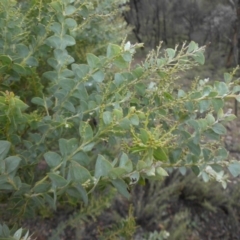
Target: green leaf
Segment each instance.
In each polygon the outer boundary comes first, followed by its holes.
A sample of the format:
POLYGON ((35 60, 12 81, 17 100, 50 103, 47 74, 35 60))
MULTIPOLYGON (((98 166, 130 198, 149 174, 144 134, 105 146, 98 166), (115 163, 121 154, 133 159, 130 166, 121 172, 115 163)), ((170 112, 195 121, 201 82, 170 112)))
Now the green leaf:
POLYGON ((66 20, 65 18, 65 23, 68 27, 69 28, 76 28, 77 26, 77 22, 72 18, 67 18, 66 20))
POLYGON ((92 70, 93 69, 94 69, 99 67, 101 62, 99 58, 93 54, 91 53, 87 53, 87 60, 88 64, 92 70))
POLYGON ((33 190, 35 193, 43 193, 48 192, 51 187, 50 183, 48 182, 37 182, 34 187, 33 190))
POLYGON ((42 98, 38 97, 34 97, 31 101, 32 103, 43 107, 45 106, 44 101, 42 98))
POLYGON ((72 179, 82 184, 88 181, 89 180, 93 179, 92 178, 89 171, 78 163, 74 161, 71 161, 70 167, 69 171, 71 172, 71 176, 74 178, 72 179))
POLYGON ((128 118, 124 118, 124 119, 121 120, 123 121, 120 121, 119 125, 122 129, 127 130, 129 130, 131 125, 131 123, 129 119, 128 118))
POLYGON ((147 143, 149 139, 149 135, 147 131, 145 129, 141 128, 140 129, 140 133, 139 137, 144 144, 146 144, 147 143))
POLYGON ((88 195, 85 189, 79 184, 74 184, 75 187, 81 195, 82 198, 84 203, 85 203, 86 206, 88 203, 88 195))
POLYGON ((230 163, 228 167, 228 169, 234 178, 235 177, 236 177, 240 175, 240 162, 236 162, 238 161, 231 163, 230 163))
POLYGON ((195 144, 192 139, 191 141, 189 141, 187 145, 189 149, 194 155, 199 156, 201 152, 201 149, 199 144, 195 144))
POLYGON ((118 167, 116 168, 114 168, 109 171, 108 175, 111 179, 115 179, 120 178, 127 173, 126 169, 118 167))
POLYGON ((210 103, 212 103, 208 100, 203 100, 199 101, 199 109, 200 113, 202 113, 208 110, 210 106, 210 103))
POLYGON ((220 96, 222 96, 228 94, 229 90, 228 87, 225 82, 216 82, 215 81, 214 86, 220 96))
POLYGON ((6 55, 0 55, 0 61, 2 64, 3 65, 10 65, 12 62, 12 60, 10 56, 6 55))
POLYGON ((114 62, 114 65, 120 69, 124 69, 128 67, 129 63, 125 61, 123 57, 121 56, 119 56, 115 58, 113 64, 114 62))
POLYGON ((154 149, 153 154, 154 158, 157 160, 162 161, 164 162, 168 160, 167 149, 165 148, 159 147, 156 149, 154 149))
POLYGON ((5 162, 5 172, 12 176, 12 178, 15 174, 18 168, 21 161, 21 158, 20 158, 16 156, 11 156, 9 157, 4 160, 5 162))
POLYGON ((71 15, 77 11, 77 10, 73 5, 69 5, 67 6, 66 7, 64 13, 65 16, 67 16, 71 15))
POLYGON ((103 112, 103 121, 105 125, 107 125, 111 124, 113 120, 112 117, 112 113, 110 111, 107 111, 103 112))
POLYGON ((58 154, 54 152, 48 151, 50 152, 46 152, 44 155, 44 157, 47 163, 50 168, 54 168, 60 164, 62 160, 61 156, 58 154))
POLYGON ((16 72, 21 75, 24 75, 26 72, 24 67, 19 64, 15 63, 12 65, 12 69, 16 72))
POLYGON ((121 157, 120 158, 119 167, 123 168, 124 169, 128 172, 131 172, 133 170, 133 166, 131 160, 129 160, 128 155, 126 153, 122 153, 121 157))
POLYGON ((130 121, 132 125, 137 126, 139 125, 139 119, 137 114, 135 114, 130 117, 130 121))
POLYGON ((147 168, 148 166, 148 164, 142 160, 139 160, 137 163, 136 169, 139 171, 140 171, 147 168))
POLYGON ((170 48, 166 49, 167 54, 170 60, 171 60, 175 57, 176 51, 173 49, 170 48))
POLYGON ((128 199, 130 199, 130 193, 128 191, 128 185, 121 179, 115 179, 117 180, 113 180, 111 181, 113 185, 118 191, 121 194, 128 199))
POLYGON ((161 167, 157 167, 156 170, 157 175, 165 177, 163 176, 169 176, 168 172, 164 169, 161 167))
POLYGON ((193 41, 192 40, 188 46, 188 48, 187 52, 190 53, 198 49, 198 44, 193 41))
POLYGON ((1 140, 0 141, 0 160, 3 160, 7 155, 11 146, 11 143, 7 141, 1 140))
POLYGON ((79 132, 80 137, 85 141, 83 142, 87 142, 91 140, 92 140, 93 136, 93 132, 92 128, 89 123, 81 121, 80 123, 79 132))
POLYGON ((90 159, 88 155, 84 152, 79 152, 75 154, 72 158, 72 160, 74 160, 80 164, 80 165, 85 166, 85 167, 89 165, 90 161, 90 159))
POLYGON ((199 167, 195 165, 191 167, 192 170, 195 175, 198 176, 200 172, 199 167))
POLYGON ((211 102, 214 109, 214 111, 218 112, 220 108, 222 108, 224 106, 224 102, 223 99, 217 98, 213 99, 212 98, 211 102))
POLYGON ((216 133, 220 135, 225 135, 227 131, 226 132, 226 128, 222 125, 223 124, 217 123, 212 126, 212 130, 216 133))
POLYGON ((79 142, 76 138, 68 139, 70 140, 62 139, 63 138, 59 139, 59 148, 62 156, 67 156, 73 153, 79 146, 79 142))
POLYGON ((232 92, 235 93, 240 92, 240 86, 238 85, 239 86, 234 86, 232 92))
POLYGON ((172 163, 176 163, 179 159, 182 153, 182 149, 181 148, 177 148, 173 150, 172 150, 169 155, 170 162, 172 163))
POLYGON ((230 83, 232 79, 232 75, 228 73, 224 73, 224 80, 226 83, 230 83))
POLYGON ((94 173, 95 178, 99 178, 103 176, 108 176, 109 171, 113 168, 110 162, 106 160, 103 156, 99 154, 96 162, 95 169, 95 175, 94 173))
POLYGON ((63 108, 64 108, 70 112, 75 113, 76 111, 76 110, 72 102, 68 101, 66 101, 63 106, 63 108))
POLYGON ((123 112, 121 108, 116 108, 118 109, 114 109, 112 113, 113 117, 113 119, 118 121, 119 120, 123 118, 123 112))
POLYGON ((60 49, 63 50, 68 46, 72 46, 76 44, 75 40, 72 36, 65 34, 66 35, 57 36, 55 35, 50 37, 46 39, 46 43, 47 45, 56 49, 60 49))
MULTIPOLYGON (((20 237, 21 239, 23 229, 21 228, 19 229, 14 233, 13 238, 15 238, 15 240, 20 240, 20 237)), ((1 238, 0 237, 0 239, 1 239, 1 238)))
POLYGON ((31 56, 27 58, 26 63, 28 66, 33 67, 37 67, 39 63, 38 62, 38 61, 35 57, 31 56))
POLYGON ((196 52, 193 57, 196 62, 202 65, 205 63, 205 57, 203 53, 204 52, 196 52))
POLYGON ((108 58, 112 58, 118 56, 121 52, 121 47, 117 45, 113 44, 109 44, 107 48, 107 56, 108 58))
POLYGON ((99 83, 100 83, 104 80, 105 76, 104 72, 100 70, 98 71, 92 75, 92 76, 94 80, 95 81, 99 83))
POLYGON ((178 91, 178 98, 182 98, 182 97, 186 96, 186 93, 181 89, 179 90, 178 91))
POLYGON ((66 186, 68 183, 68 181, 61 176, 54 173, 48 173, 48 175, 51 180, 54 187, 61 187, 59 188, 66 186))

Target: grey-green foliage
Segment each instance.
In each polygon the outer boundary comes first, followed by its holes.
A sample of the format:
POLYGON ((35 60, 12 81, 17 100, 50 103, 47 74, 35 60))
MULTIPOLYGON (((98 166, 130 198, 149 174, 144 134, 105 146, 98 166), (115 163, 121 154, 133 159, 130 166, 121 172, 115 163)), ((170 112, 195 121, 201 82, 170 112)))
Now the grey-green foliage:
MULTIPOLYGON (((178 74, 198 64, 204 64, 204 48, 199 46, 194 42, 170 49, 152 51, 143 64, 132 67, 132 59, 137 48, 142 46, 124 42, 120 45, 109 43, 104 54, 97 56, 90 52, 86 54, 85 64, 77 62, 72 47, 77 45, 77 35, 81 35, 83 13, 94 10, 97 15, 105 14, 104 9, 98 8, 97 2, 67 0, 47 1, 46 5, 42 5, 36 18, 34 4, 30 9, 17 7, 14 1, 4 1, 0 3, 3 22, 13 19, 13 23, 1 28, 2 36, 6 37, 1 46, 1 86, 7 87, 8 91, 1 93, 0 103, 1 107, 0 178, 1 202, 7 204, 10 216, 9 223, 16 219, 35 215, 37 210, 46 206, 54 210, 67 199, 72 205, 82 200, 87 206, 89 195, 96 189, 111 185, 126 197, 130 197, 128 186, 148 179, 161 179, 167 175, 170 168, 179 168, 183 172, 190 168, 205 181, 216 179, 226 188, 226 177, 223 167, 228 166, 231 173, 235 176, 239 175, 239 163, 235 161, 229 162, 228 153, 221 143, 221 136, 227 133, 223 123, 233 120, 236 116, 223 110, 225 100, 232 98, 239 100, 239 87, 233 79, 233 73, 224 75, 226 81, 209 84, 207 80, 194 81, 192 88, 188 93, 179 88, 176 93, 174 87, 178 74), (37 95, 25 95, 24 90, 20 91, 18 81, 26 82, 29 78, 31 83, 37 77, 43 90, 37 95), (12 92, 17 88, 21 94, 21 100, 12 92), (33 20, 40 21, 34 26, 33 20), (9 32, 11 41, 7 42, 9 32), (26 110, 28 103, 31 107, 26 110), (12 14, 17 9, 16 15, 12 14)), ((86 15, 86 21, 91 20, 96 15, 86 15)), ((106 4, 106 16, 111 12, 106 4)))

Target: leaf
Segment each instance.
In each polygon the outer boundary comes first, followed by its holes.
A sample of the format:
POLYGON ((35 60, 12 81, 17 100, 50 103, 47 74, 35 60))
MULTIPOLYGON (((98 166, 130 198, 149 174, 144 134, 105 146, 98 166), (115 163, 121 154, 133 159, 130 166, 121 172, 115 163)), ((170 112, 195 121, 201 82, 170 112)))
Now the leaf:
POLYGON ((192 40, 188 46, 188 48, 187 52, 190 53, 198 49, 198 44, 193 41, 192 40))
POLYGON ((26 72, 24 67, 19 64, 15 63, 12 65, 12 69, 16 72, 21 75, 24 75, 26 72))
POLYGON ((122 129, 127 130, 129 130, 131 125, 130 126, 131 123, 129 119, 128 118, 124 118, 124 119, 121 120, 123 121, 120 121, 119 125, 122 129))
POLYGON ((42 98, 38 97, 33 97, 35 98, 32 98, 31 102, 34 104, 39 105, 44 107, 45 106, 44 101, 42 98))
POLYGON ((60 164, 62 160, 61 156, 58 154, 54 152, 48 151, 50 152, 46 152, 44 155, 44 157, 47 163, 50 168, 54 168, 60 164))
POLYGON ((99 178, 103 176, 108 176, 109 171, 113 168, 110 162, 106 160, 103 156, 99 154, 96 162, 95 168, 95 172, 94 174, 95 178, 99 178))
POLYGON ((56 186, 57 187, 61 187, 59 188, 66 186, 68 183, 68 181, 61 176, 54 173, 48 173, 48 175, 51 180, 54 187, 56 186))
POLYGON ((107 125, 111 124, 113 120, 112 117, 112 113, 110 111, 107 111, 103 112, 103 121, 105 125, 107 125))
POLYGON ((179 159, 182 153, 182 149, 181 148, 177 148, 173 150, 172 150, 169 155, 170 162, 172 163, 176 163, 179 159))
POLYGON ((156 160, 159 160, 164 162, 168 160, 167 150, 166 148, 158 147, 159 148, 155 149, 154 148, 153 155, 156 160))
POLYGON ((139 137, 144 144, 146 144, 147 143, 149 139, 149 135, 147 131, 145 129, 141 128, 140 129, 140 133, 139 137))
POLYGON ((73 178, 73 180, 74 180, 82 184, 88 181, 89 180, 93 179, 92 178, 89 171, 78 163, 74 161, 72 161, 70 167, 69 171, 70 171, 73 178))
POLYGON ((10 142, 2 140, 0 140, 0 160, 3 160, 7 155, 9 151, 11 144, 10 142))
POLYGON ((113 64, 114 62, 114 65, 120 69, 124 69, 128 67, 129 63, 125 61, 123 57, 121 56, 119 56, 115 58, 113 64))
POLYGON ((228 87, 225 82, 216 82, 215 81, 214 86, 220 96, 222 96, 228 94, 229 90, 228 87))
POLYGON ((64 103, 63 108, 64 108, 70 112, 75 113, 76 111, 76 110, 72 102, 68 101, 64 103))
POLYGON ((199 167, 195 165, 194 164, 191 168, 193 172, 196 176, 198 176, 200 172, 199 167))
POLYGON ((232 75, 228 73, 224 73, 224 80, 226 83, 230 83, 232 79, 232 75))
POLYGON ((37 67, 39 63, 38 62, 38 61, 35 57, 31 56, 29 57, 28 57, 26 61, 25 61, 28 66, 31 67, 37 67))
POLYGON ((200 100, 199 103, 199 109, 200 113, 202 113, 208 110, 210 106, 210 103, 212 103, 208 100, 200 100))
POLYGON ((194 140, 190 140, 187 145, 189 149, 194 155, 199 156, 201 152, 201 149, 199 144, 196 144, 192 141, 194 140))
POLYGON ((167 54, 170 60, 172 60, 174 58, 176 51, 173 49, 170 48, 166 49, 167 54))
POLYGON ((91 140, 92 140, 93 136, 93 132, 92 128, 89 123, 81 121, 80 123, 79 132, 80 137, 85 141, 83 142, 87 142, 91 140))
POLYGON ((148 164, 145 162, 141 160, 140 159, 137 163, 136 169, 139 171, 140 171, 148 167, 148 164))
POLYGON ((111 181, 114 186, 118 191, 121 194, 128 199, 130 199, 130 193, 128 191, 128 185, 121 179, 115 179, 117 180, 113 180, 111 181))
POLYGON ((92 75, 92 76, 94 80, 95 81, 99 83, 101 83, 104 79, 105 75, 103 71, 97 71, 97 72, 92 75))
POLYGON ((205 57, 203 53, 204 52, 196 52, 193 57, 196 62, 202 65, 205 63, 205 57))
POLYGON ((65 18, 65 23, 68 27, 69 28, 73 28, 77 27, 77 22, 72 18, 67 18, 66 20, 65 18))
POLYGON ((21 158, 16 156, 11 156, 9 157, 4 160, 5 162, 5 172, 13 177, 15 174, 18 168, 21 161, 21 158))
POLYGON ((89 165, 90 161, 90 159, 88 155, 84 152, 79 152, 75 154, 72 158, 72 160, 74 160, 80 164, 80 165, 85 166, 85 167, 89 165))
POLYGON ((186 93, 181 89, 179 90, 178 91, 178 98, 182 98, 182 97, 186 96, 186 93))
POLYGON ((70 5, 66 6, 64 13, 65 16, 67 16, 71 15, 77 11, 76 7, 73 6, 73 5, 70 5))
POLYGON ((228 169, 234 178, 235 177, 236 177, 240 175, 240 162, 236 162, 238 161, 231 163, 230 163, 228 167, 228 169))
POLYGON ((139 120, 138 115, 135 114, 130 117, 130 121, 132 125, 137 126, 139 125, 139 120))
POLYGON ((156 173, 160 176, 164 176, 162 177, 166 176, 170 176, 169 175, 166 170, 165 171, 162 167, 158 167, 156 169, 156 173))
POLYGON ((55 35, 50 37, 46 39, 46 43, 47 45, 56 49, 60 49, 63 50, 68 46, 72 46, 76 44, 75 40, 72 36, 65 34, 66 35, 57 36, 55 35))
POLYGON ((126 153, 122 153, 121 157, 120 158, 119 167, 123 168, 124 169, 128 172, 131 172, 133 170, 133 166, 131 160, 129 160, 128 155, 126 153))
POLYGON ((223 135, 227 133, 226 129, 222 124, 218 123, 217 123, 212 126, 212 130, 216 133, 220 135, 223 135))
POLYGON ((116 167, 118 168, 114 168, 110 170, 108 176, 112 179, 116 179, 121 177, 127 173, 127 172, 124 168, 116 167))
POLYGON ((6 55, 0 55, 0 61, 2 64, 3 65, 10 65, 12 62, 12 60, 10 56, 6 55))
POLYGON ((51 187, 50 183, 45 181, 46 182, 37 182, 33 188, 32 190, 36 193, 44 193, 48 192, 51 187))
POLYGON ((21 228, 19 229, 14 233, 13 238, 17 239, 15 240, 20 240, 20 237, 21 239, 23 229, 21 228))
POLYGON ((223 99, 217 98, 213 99, 212 98, 211 102, 214 109, 214 111, 218 112, 220 108, 222 108, 224 106, 224 102, 223 99))
POLYGON ((121 52, 121 47, 117 45, 113 44, 109 44, 107 48, 107 56, 108 58, 112 58, 118 56, 121 52))
POLYGON ((93 69, 94 69, 99 67, 101 62, 99 58, 93 54, 91 53, 87 53, 87 60, 88 64, 92 70, 93 69))
POLYGON ((67 156, 74 152, 79 146, 79 143, 77 139, 76 138, 68 139, 70 140, 65 139, 61 139, 63 138, 59 139, 59 148, 62 156, 67 156))

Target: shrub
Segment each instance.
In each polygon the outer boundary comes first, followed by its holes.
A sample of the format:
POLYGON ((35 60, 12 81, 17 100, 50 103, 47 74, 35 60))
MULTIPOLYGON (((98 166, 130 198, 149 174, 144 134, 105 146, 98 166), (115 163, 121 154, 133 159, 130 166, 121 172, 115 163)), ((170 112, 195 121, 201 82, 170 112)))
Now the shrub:
MULTIPOLYGON (((104 54, 101 46, 112 39, 117 42, 116 33, 126 25, 122 23, 105 25, 112 22, 115 14, 120 17, 122 9, 115 3, 111 5, 112 1, 86 1, 82 0, 34 1, 20 3, 4 0, 0 4, 0 52, 1 94, 0 99, 1 107, 0 122, 1 126, 0 157, 0 175, 1 203, 4 208, 3 220, 10 226, 26 217, 33 217, 40 209, 44 208, 56 210, 58 205, 67 203, 75 205, 82 201, 85 205, 95 188, 102 190, 110 184, 127 198, 131 197, 127 189, 133 184, 142 183, 147 179, 161 179, 168 175, 168 170, 178 167, 183 174, 188 167, 205 181, 216 179, 226 188, 226 176, 223 171, 226 165, 234 177, 240 173, 240 166, 238 161, 228 161, 228 153, 221 143, 221 137, 227 132, 222 123, 235 119, 234 115, 223 110, 225 100, 231 98, 239 99, 237 93, 240 87, 232 80, 234 73, 224 75, 225 82, 216 82, 211 86, 206 79, 193 81, 192 88, 189 92, 185 92, 175 83, 182 71, 189 71, 195 65, 204 63, 203 47, 199 47, 195 42, 173 49, 157 50, 150 53, 143 64, 132 67, 133 54, 141 44, 134 45, 124 41, 120 45, 109 43, 104 54), (85 53, 95 45, 98 51, 85 53), (77 51, 82 45, 87 49, 82 52, 77 51)), ((8 237, 12 234, 6 225, 0 227, 0 236, 8 237)), ((20 239, 23 230, 19 229, 14 235, 14 239, 20 239)))

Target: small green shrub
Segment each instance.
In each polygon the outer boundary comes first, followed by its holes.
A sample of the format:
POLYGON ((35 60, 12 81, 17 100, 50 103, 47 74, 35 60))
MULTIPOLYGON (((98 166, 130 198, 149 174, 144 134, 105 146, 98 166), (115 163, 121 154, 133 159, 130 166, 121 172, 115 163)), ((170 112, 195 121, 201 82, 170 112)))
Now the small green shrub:
MULTIPOLYGON (((121 45, 109 43, 104 54, 104 47, 108 41, 118 42, 117 34, 124 29, 125 24, 121 21, 115 25, 115 15, 120 19, 122 9, 117 6, 125 1, 90 1, 81 0, 33 1, 18 3, 12 0, 1 0, 0 5, 0 84, 1 88, 0 105, 0 176, 1 204, 6 205, 4 220, 10 226, 17 222, 21 223, 22 219, 32 217, 44 208, 56 210, 59 205, 70 204, 75 207, 80 201, 87 205, 92 192, 97 188, 100 192, 110 185, 117 189, 126 198, 130 197, 128 187, 137 183, 142 183, 147 179, 161 179, 168 175, 168 170, 178 168, 184 173, 188 167, 205 181, 214 179, 226 186, 227 176, 224 172, 224 167, 228 167, 234 177, 240 174, 240 164, 236 161, 228 161, 228 151, 221 145, 221 137, 227 132, 223 124, 234 119, 234 115, 223 110, 225 100, 231 98, 239 99, 238 91, 240 87, 233 79, 234 73, 224 75, 225 82, 216 82, 212 85, 208 84, 207 79, 193 82, 192 89, 186 92, 174 85, 181 71, 188 71, 197 64, 204 64, 204 48, 198 46, 195 42, 171 49, 152 51, 143 64, 132 67, 131 63, 136 50, 141 44, 135 45, 123 41, 121 45), (96 47, 92 52, 92 46, 96 47)), ((6 230, 1 230, 0 235, 7 238, 11 234, 6 230)), ((22 238, 20 233, 15 239, 22 238)))

